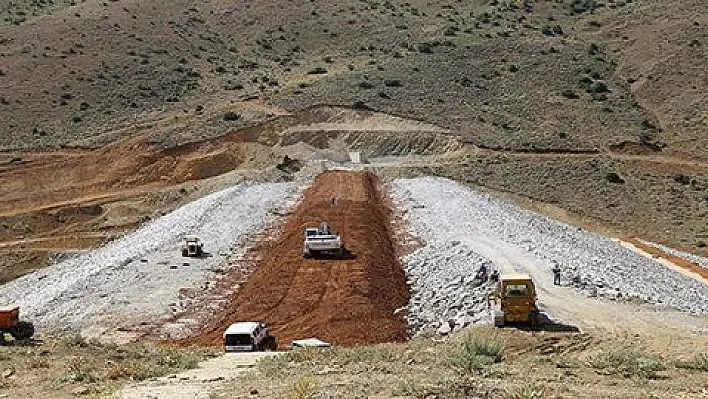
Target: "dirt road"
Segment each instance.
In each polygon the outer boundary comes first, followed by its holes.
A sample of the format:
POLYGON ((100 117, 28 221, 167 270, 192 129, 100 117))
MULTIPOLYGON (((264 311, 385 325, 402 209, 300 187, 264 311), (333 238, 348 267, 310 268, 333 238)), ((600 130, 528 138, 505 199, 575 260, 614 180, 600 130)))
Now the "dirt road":
POLYGON ((390 210, 383 201, 379 192, 378 181, 373 174, 339 171, 331 171, 320 175, 305 193, 302 202, 286 222, 278 240, 267 242, 257 249, 255 257, 261 259, 254 274, 235 292, 230 304, 211 325, 195 337, 181 343, 216 345, 221 344, 223 331, 233 322, 241 320, 258 320, 267 324, 282 347, 297 338, 317 337, 337 345, 356 345, 405 340, 407 336, 406 324, 401 316, 394 315, 394 311, 408 302, 409 292, 390 234, 390 210), (317 225, 319 219, 327 220, 342 236, 350 254, 344 259, 305 259, 302 254, 303 228, 308 225, 317 225))
POLYGON ((145 399, 160 398, 183 399, 210 398, 211 391, 217 386, 230 382, 235 381, 242 375, 255 366, 260 359, 269 356, 277 355, 277 352, 256 352, 254 353, 238 353, 226 354, 210 360, 200 363, 199 368, 194 369, 174 375, 151 380, 127 387, 120 392, 116 396, 123 399, 145 399))

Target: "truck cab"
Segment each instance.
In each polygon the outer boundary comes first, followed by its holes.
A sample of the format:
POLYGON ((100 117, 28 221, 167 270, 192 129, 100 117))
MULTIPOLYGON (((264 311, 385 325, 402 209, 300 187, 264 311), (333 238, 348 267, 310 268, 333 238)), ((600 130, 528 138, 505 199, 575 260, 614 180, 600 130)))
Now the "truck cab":
POLYGON ((535 326, 538 324, 539 311, 536 302, 536 295, 535 286, 530 276, 525 274, 502 274, 499 279, 496 289, 488 298, 488 303, 493 312, 494 322, 495 326, 502 326, 506 323, 523 323, 535 326))

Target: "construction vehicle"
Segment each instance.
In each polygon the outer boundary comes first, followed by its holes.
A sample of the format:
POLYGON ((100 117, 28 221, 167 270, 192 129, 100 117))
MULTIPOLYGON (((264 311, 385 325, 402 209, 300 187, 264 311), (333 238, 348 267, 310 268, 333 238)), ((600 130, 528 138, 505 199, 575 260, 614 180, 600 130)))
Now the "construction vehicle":
POLYGON ((345 253, 345 248, 341 237, 333 230, 331 228, 327 222, 323 221, 318 227, 311 227, 305 228, 304 237, 303 256, 307 258, 311 257, 315 257, 321 254, 332 254, 339 257, 343 256, 345 253))
POLYGON ((488 300, 488 304, 492 312, 494 325, 497 326, 502 326, 506 323, 522 323, 536 326, 539 321, 539 311, 536 302, 536 293, 534 284, 530 276, 525 274, 502 274, 499 278, 496 290, 489 295, 488 300))
POLYGON ((182 257, 201 257, 203 254, 203 244, 198 236, 192 235, 188 235, 184 237, 184 242, 182 248, 182 257))
POLYGON ((271 336, 267 328, 263 323, 257 322, 238 322, 230 325, 223 334, 224 342, 224 348, 226 352, 245 351, 252 351, 273 350, 277 349, 277 343, 275 337, 271 336))
POLYGON ((0 344, 4 344, 5 340, 4 334, 9 334, 16 340, 25 340, 31 338, 34 334, 35 331, 34 326, 31 322, 23 321, 19 320, 19 306, 6 306, 4 307, 0 307, 0 344))

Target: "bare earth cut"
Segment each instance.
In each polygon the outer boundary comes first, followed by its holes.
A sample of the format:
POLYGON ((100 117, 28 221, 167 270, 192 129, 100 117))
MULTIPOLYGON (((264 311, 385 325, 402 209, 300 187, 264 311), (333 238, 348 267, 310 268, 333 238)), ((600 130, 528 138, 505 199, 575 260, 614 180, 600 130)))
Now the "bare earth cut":
POLYGON ((222 342, 222 334, 226 327, 235 321, 254 320, 265 322, 276 337, 280 345, 286 345, 294 339, 314 336, 337 345, 361 345, 405 340, 407 336, 406 324, 402 317, 394 314, 395 310, 405 305, 408 300, 408 287, 390 235, 390 211, 380 196, 377 177, 370 173, 333 171, 319 175, 304 195, 301 203, 286 222, 279 239, 265 244, 256 250, 261 259, 256 270, 234 295, 230 305, 216 322, 204 329, 202 333, 181 343, 217 345, 222 342), (302 256, 303 227, 319 223, 317 218, 331 221, 333 227, 342 235, 348 254, 341 259, 307 259, 302 256))

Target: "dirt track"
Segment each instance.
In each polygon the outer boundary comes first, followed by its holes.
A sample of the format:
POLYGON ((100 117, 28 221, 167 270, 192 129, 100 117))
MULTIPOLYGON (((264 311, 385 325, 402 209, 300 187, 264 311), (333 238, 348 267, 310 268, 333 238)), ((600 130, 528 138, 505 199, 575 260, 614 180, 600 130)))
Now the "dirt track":
POLYGON ((228 325, 238 320, 257 320, 267 323, 280 345, 288 345, 293 339, 315 337, 339 345, 356 345, 405 340, 407 336, 406 324, 401 316, 394 315, 394 311, 408 302, 409 294, 402 269, 396 255, 390 232, 390 211, 381 198, 376 177, 372 174, 338 171, 321 174, 306 192, 302 201, 283 228, 280 239, 265 243, 256 250, 261 261, 256 271, 232 298, 231 304, 217 320, 196 336, 182 343, 214 345, 221 344, 223 332, 228 325), (351 255, 346 259, 304 259, 302 255, 302 228, 308 224, 315 224, 318 217, 327 220, 342 236, 351 255), (332 197, 336 197, 336 206, 332 202, 332 197))

